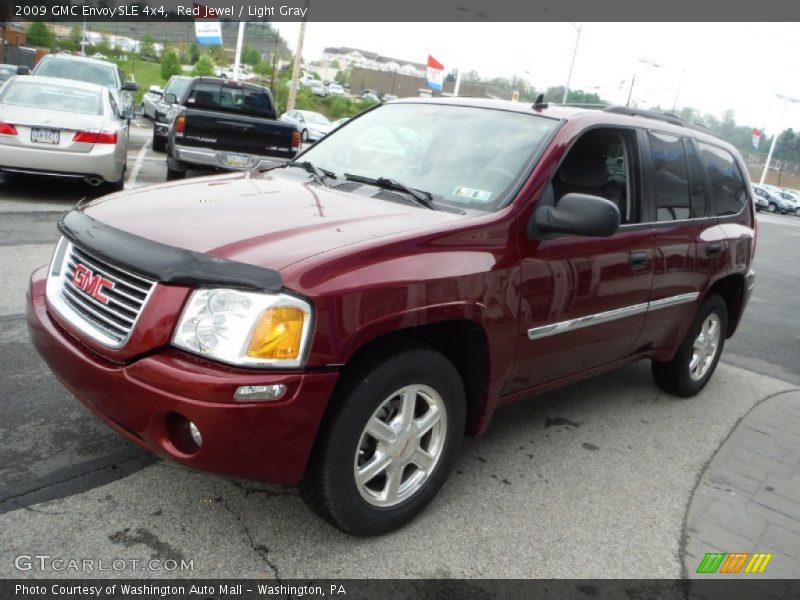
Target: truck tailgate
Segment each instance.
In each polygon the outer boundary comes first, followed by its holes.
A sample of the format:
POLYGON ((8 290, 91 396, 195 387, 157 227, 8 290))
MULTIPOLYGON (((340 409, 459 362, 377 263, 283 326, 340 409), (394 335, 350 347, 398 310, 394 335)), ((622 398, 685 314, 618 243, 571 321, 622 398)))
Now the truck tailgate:
POLYGON ((292 148, 292 136, 295 129, 293 125, 270 119, 213 111, 206 111, 198 109, 188 109, 185 114, 185 131, 180 143, 186 146, 194 146, 230 152, 262 156, 273 156, 287 158, 293 157, 295 152, 292 148))

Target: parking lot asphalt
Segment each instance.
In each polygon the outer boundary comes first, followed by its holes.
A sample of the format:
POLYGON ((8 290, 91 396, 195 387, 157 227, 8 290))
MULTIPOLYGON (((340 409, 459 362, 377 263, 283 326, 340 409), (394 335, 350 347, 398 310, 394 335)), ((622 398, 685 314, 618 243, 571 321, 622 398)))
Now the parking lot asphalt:
MULTIPOLYGON (((119 571, 97 576, 294 577, 677 577, 684 571, 684 521, 693 497, 738 421, 775 394, 800 386, 800 325, 792 299, 800 292, 797 271, 800 218, 760 215, 756 290, 738 334, 727 344, 720 368, 708 388, 695 399, 681 400, 664 395, 652 383, 644 362, 501 411, 484 437, 467 440, 455 471, 434 503, 409 528, 378 539, 360 540, 342 535, 309 513, 292 489, 231 480, 151 459, 102 425, 59 385, 30 347, 23 318, 26 279, 32 269, 48 262, 56 235, 55 220, 89 192, 85 185, 56 183, 21 177, 0 183, 0 276, 8 283, 0 291, 0 390, 0 577, 78 575, 64 572, 19 572, 13 562, 19 554, 49 554, 66 558, 177 559, 193 560, 193 570, 180 573, 119 571)), ((164 180, 164 157, 150 150, 148 122, 133 122, 127 188, 164 180)))

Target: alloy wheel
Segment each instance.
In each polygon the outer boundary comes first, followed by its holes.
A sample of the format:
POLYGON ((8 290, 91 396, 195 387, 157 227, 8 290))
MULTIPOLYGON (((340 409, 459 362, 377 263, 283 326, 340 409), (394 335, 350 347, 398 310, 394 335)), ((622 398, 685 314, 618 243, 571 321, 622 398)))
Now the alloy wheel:
POLYGON ((689 366, 690 377, 694 380, 697 381, 703 378, 713 364, 719 345, 721 330, 721 322, 719 316, 715 313, 711 313, 704 320, 699 333, 694 342, 692 356, 689 366))

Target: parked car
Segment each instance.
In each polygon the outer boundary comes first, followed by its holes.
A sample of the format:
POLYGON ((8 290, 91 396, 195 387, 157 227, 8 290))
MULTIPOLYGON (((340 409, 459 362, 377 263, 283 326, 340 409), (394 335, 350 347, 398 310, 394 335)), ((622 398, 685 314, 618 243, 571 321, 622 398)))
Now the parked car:
POLYGON ((103 86, 78 81, 40 76, 36 77, 14 76, 0 90, 0 171, 27 173, 52 177, 81 179, 95 186, 103 186, 105 191, 117 191, 123 187, 127 153, 129 115, 120 110, 110 90, 103 86))
POLYGON ((169 123, 167 118, 170 111, 182 98, 192 79, 191 77, 183 76, 172 76, 168 81, 163 93, 155 107, 152 146, 154 151, 162 152, 165 150, 168 136, 169 123), (171 98, 175 99, 175 103, 167 103, 163 97, 169 93, 171 98))
POLYGON ((181 100, 170 93, 164 95, 165 103, 174 105, 167 117, 169 123, 167 145, 167 176, 169 180, 183 178, 189 168, 196 167, 229 170, 250 170, 268 167, 279 161, 294 157, 300 146, 300 136, 295 127, 277 120, 273 99, 268 88, 253 84, 218 78, 198 77, 191 80, 181 100))
POLYGON ((148 92, 143 95, 141 106, 142 115, 147 118, 155 119, 156 108, 158 103, 163 99, 164 89, 156 85, 151 85, 148 92))
POLYGON ((351 119, 347 118, 349 117, 344 117, 332 122, 332 128, 334 129, 339 127, 351 119))
POLYGON ((693 396, 711 379, 727 338, 735 333, 754 286, 755 215, 745 164, 734 147, 669 115, 626 109, 595 111, 458 97, 449 99, 406 99, 372 108, 281 167, 146 188, 77 207, 64 216, 52 264, 34 272, 29 288, 27 318, 34 345, 61 382, 108 425, 139 446, 195 468, 300 487, 301 496, 322 517, 352 535, 376 535, 396 529, 411 521, 436 495, 456 461, 463 436, 485 431, 496 408, 644 359, 650 360, 656 385, 672 395, 693 396))
POLYGON ((87 57, 49 54, 43 57, 35 67, 32 73, 33 76, 44 76, 62 78, 87 82, 106 86, 111 90, 115 100, 121 111, 133 115, 133 99, 132 92, 138 91, 138 85, 132 81, 124 81, 124 74, 114 63, 87 57))
POLYGON ((770 212, 777 212, 781 214, 790 214, 800 216, 800 203, 797 196, 787 189, 767 184, 758 184, 754 189, 758 188, 762 190, 761 196, 765 193, 769 195, 767 210, 770 212))
POLYGON ((786 214, 791 214, 800 217, 800 197, 794 191, 783 190, 778 193, 778 195, 785 203, 785 211, 780 211, 786 214))
POLYGON ((755 209, 758 211, 765 210, 769 211, 769 201, 772 197, 769 191, 757 184, 752 184, 754 203, 755 209))
POLYGON ((294 124, 300 133, 303 142, 313 142, 317 141, 334 129, 334 125, 323 115, 317 112, 301 110, 294 110, 283 114, 280 119, 285 122, 294 124))
MULTIPOLYGON (((13 76, 18 74, 22 74, 19 70, 23 68, 15 65, 5 64, 0 64, 0 86, 13 76)), ((24 68, 27 69, 27 67, 24 68)))
POLYGON ((326 86, 326 91, 328 95, 339 96, 344 96, 345 92, 344 88, 340 85, 336 83, 331 83, 326 86))
POLYGON ((315 80, 310 80, 307 84, 307 86, 314 95, 323 97, 327 95, 327 91, 325 87, 321 81, 315 80))
POLYGON ((381 98, 382 103, 383 102, 387 102, 391 101, 399 99, 398 98, 398 96, 391 94, 386 93, 381 98))
POLYGON ((359 100, 366 100, 377 103, 381 101, 376 91, 366 90, 361 93, 359 100))

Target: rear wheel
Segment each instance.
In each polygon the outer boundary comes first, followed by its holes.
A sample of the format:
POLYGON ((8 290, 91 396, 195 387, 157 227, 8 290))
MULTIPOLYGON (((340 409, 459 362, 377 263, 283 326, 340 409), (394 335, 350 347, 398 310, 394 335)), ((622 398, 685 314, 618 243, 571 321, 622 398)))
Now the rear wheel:
POLYGON ((663 390, 674 395, 686 397, 693 396, 702 390, 708 382, 716 369, 724 344, 728 321, 727 307, 724 300, 716 294, 711 294, 702 304, 683 342, 672 360, 667 362, 652 362, 652 371, 655 382, 663 390))
POLYGON ((186 175, 186 167, 178 160, 168 156, 167 161, 167 181, 169 181, 185 179, 186 175))
POLYGON ((459 373, 448 359, 430 348, 413 347, 398 353, 377 357, 351 374, 336 397, 334 411, 322 429, 306 476, 300 487, 301 495, 311 508, 336 527, 352 535, 367 536, 383 534, 401 527, 416 517, 433 498, 444 482, 456 458, 463 435, 466 412, 465 392, 459 373))
POLYGON ((154 134, 152 140, 152 149, 157 152, 164 152, 166 147, 166 138, 158 136, 154 134))
POLYGON ((776 204, 770 202, 767 208, 768 212, 772 213, 776 212, 777 208, 776 204))

